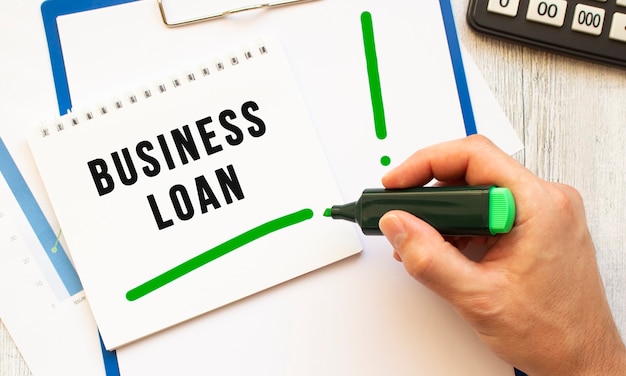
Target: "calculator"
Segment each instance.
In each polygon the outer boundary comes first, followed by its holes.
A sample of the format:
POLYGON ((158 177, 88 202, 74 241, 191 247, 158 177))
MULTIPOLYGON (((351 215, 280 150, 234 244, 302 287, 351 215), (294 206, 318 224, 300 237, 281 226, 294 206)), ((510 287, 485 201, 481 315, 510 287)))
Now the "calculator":
POLYGON ((467 16, 468 23, 476 31, 500 38, 592 61, 626 68, 626 0, 470 0, 467 16))

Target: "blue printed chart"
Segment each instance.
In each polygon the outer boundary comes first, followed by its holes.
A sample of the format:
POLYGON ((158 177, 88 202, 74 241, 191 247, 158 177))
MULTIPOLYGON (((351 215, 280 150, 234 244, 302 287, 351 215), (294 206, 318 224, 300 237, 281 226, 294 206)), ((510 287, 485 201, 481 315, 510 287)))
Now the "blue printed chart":
POLYGON ((22 265, 28 265, 34 262, 43 274, 43 280, 39 281, 42 287, 44 283, 51 289, 58 300, 63 300, 82 291, 82 285, 68 257, 59 241, 59 235, 55 235, 39 208, 36 204, 33 197, 14 164, 10 163, 10 157, 0 140, 0 155, 3 161, 0 170, 2 174, 0 182, 0 196, 4 207, 0 213, 0 226, 4 227, 11 221, 16 225, 15 232, 7 234, 11 243, 8 249, 12 249, 24 244, 29 253, 23 254, 15 251, 14 256, 20 256, 22 265))
POLYGON ((0 302, 0 316, 6 325, 33 374, 60 375, 105 375, 103 356, 99 343, 98 331, 85 298, 80 281, 59 239, 60 232, 54 232, 48 223, 10 156, 4 144, 0 138, 0 302))

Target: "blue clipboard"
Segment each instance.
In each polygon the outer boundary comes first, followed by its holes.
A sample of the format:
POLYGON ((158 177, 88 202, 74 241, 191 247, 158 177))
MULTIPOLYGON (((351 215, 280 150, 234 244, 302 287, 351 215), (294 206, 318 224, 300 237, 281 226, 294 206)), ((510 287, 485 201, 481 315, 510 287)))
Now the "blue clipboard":
POLYGON ((449 51, 453 68, 460 104, 467 136, 477 133, 474 115, 466 76, 459 42, 450 1, 451 0, 440 0, 440 6, 448 43, 449 51))
MULTIPOLYGON (((48 47, 59 112, 61 116, 72 109, 72 104, 58 28, 56 20, 60 16, 127 3, 135 0, 102 0, 82 1, 60 0, 45 0, 41 6, 41 11, 48 47)), ((468 136, 477 133, 474 115, 459 42, 454 21, 450 0, 439 0, 452 64, 466 132, 468 136)), ((107 351, 100 339, 104 362, 106 376, 120 376, 119 367, 115 351, 107 351)))
MULTIPOLYGON (((135 0, 106 0, 80 1, 58 0, 45 0, 41 6, 41 11, 48 47, 53 76, 59 111, 60 115, 67 113, 72 107, 67 78, 57 23, 57 17, 64 15, 126 3, 135 0)), ((119 367, 115 351, 106 351, 99 333, 100 345, 102 353, 105 371, 106 376, 120 376, 119 367)))

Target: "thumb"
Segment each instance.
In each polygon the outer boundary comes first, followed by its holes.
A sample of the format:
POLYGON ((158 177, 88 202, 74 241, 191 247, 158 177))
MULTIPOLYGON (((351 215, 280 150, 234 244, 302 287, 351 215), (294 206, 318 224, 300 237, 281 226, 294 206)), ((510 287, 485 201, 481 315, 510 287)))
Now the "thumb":
POLYGON ((408 273, 417 280, 441 296, 449 300, 455 300, 455 296, 471 286, 479 283, 481 275, 478 265, 467 258, 458 249, 448 242, 432 227, 422 220, 408 213, 401 211, 390 211, 381 218, 379 224, 380 229, 393 246, 395 253, 403 263, 408 273))

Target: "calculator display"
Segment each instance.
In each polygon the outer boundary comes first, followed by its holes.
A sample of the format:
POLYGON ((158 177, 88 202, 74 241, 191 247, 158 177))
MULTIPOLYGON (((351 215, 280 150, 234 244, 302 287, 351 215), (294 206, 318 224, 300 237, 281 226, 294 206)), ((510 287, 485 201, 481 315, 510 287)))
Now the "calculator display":
POLYGON ((626 0, 470 0, 467 16, 468 22, 473 29, 493 36, 544 49, 593 61, 617 66, 626 67, 626 0))

